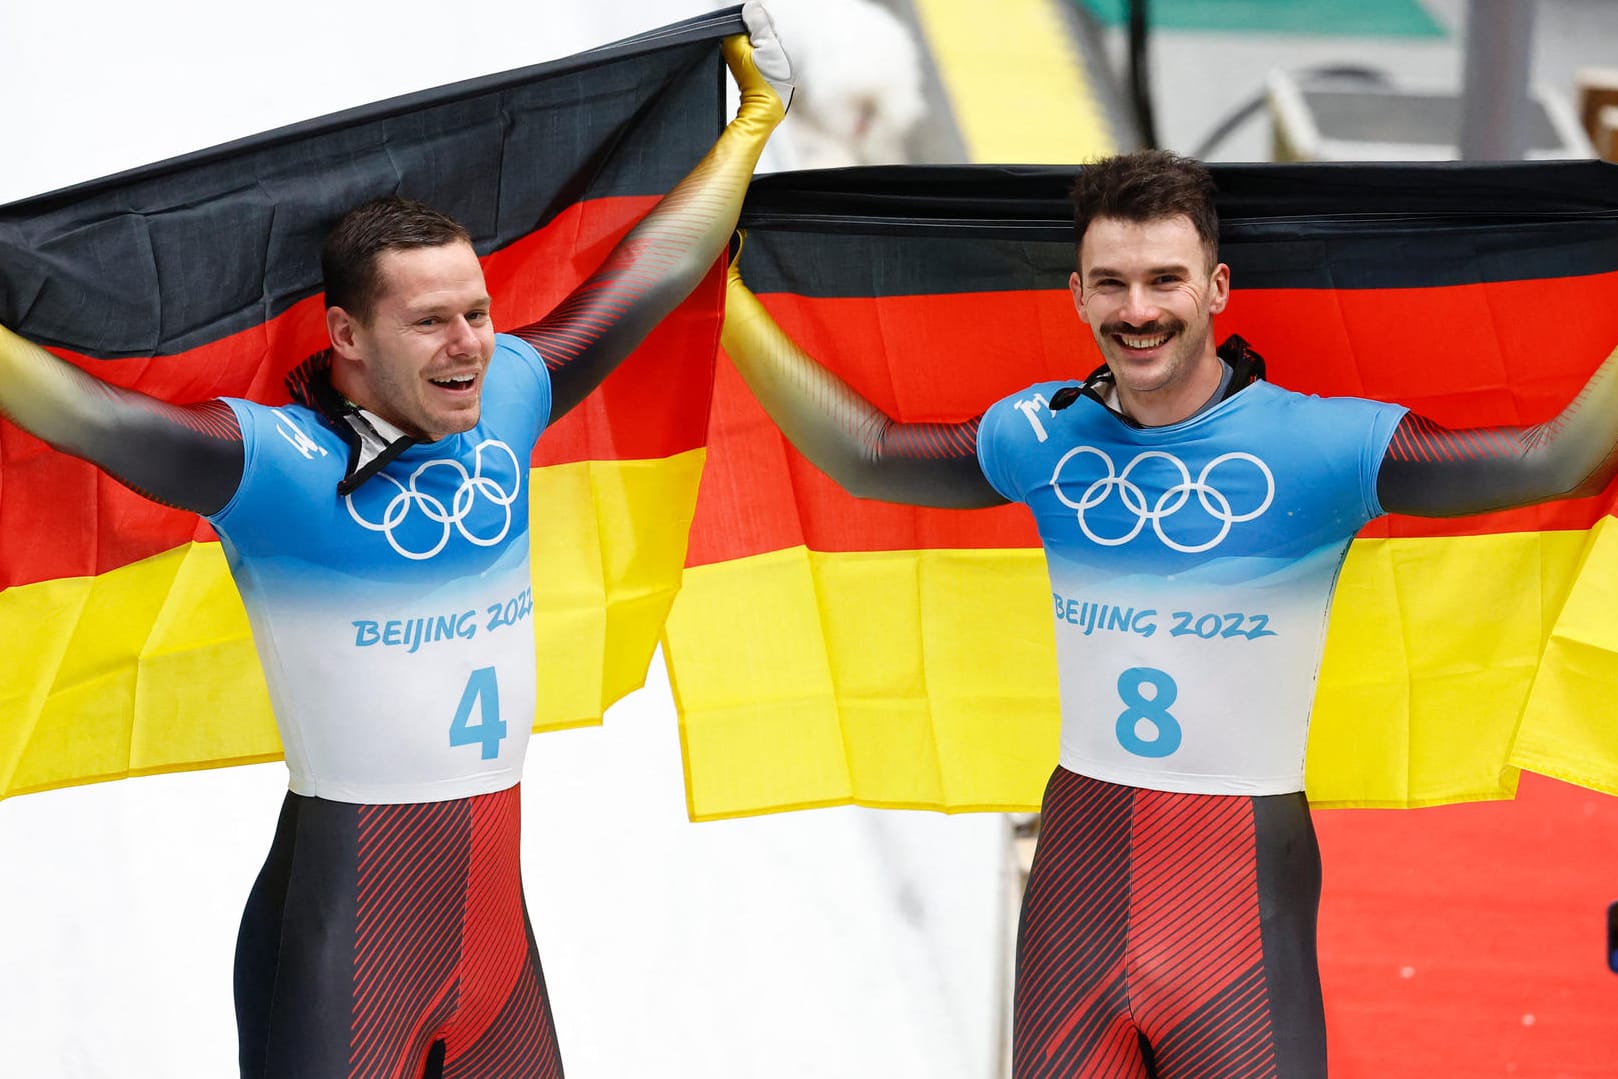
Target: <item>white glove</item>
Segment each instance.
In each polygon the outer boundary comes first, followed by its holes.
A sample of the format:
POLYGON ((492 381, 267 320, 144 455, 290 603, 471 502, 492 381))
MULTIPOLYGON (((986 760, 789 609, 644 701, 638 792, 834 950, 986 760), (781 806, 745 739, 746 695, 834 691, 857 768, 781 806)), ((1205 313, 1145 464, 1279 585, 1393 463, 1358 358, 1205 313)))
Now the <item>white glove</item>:
POLYGON ((759 72, 770 84, 785 106, 789 107, 795 87, 792 78, 792 65, 765 7, 759 0, 748 0, 743 5, 741 14, 748 33, 753 55, 753 62, 759 72))

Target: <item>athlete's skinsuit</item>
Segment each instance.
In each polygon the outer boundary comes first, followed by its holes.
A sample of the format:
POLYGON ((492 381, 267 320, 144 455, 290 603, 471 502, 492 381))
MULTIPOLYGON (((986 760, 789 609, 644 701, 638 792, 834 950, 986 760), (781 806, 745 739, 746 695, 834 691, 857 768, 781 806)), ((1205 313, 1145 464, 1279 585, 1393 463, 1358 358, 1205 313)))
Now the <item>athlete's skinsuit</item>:
POLYGON ((1066 409, 1049 404, 1064 383, 1039 384, 988 409, 978 431, 978 455, 985 476, 1004 497, 1030 506, 1043 542, 1052 587, 1064 722, 1060 763, 1070 771, 1115 783, 1197 793, 1280 794, 1303 789, 1306 726, 1332 587, 1353 534, 1381 512, 1376 493, 1377 470, 1404 408, 1354 399, 1307 397, 1258 381, 1180 423, 1146 429, 1129 424, 1092 396, 1079 394, 1066 409))
POLYGON ((1601 490, 1618 468, 1618 351, 1558 418, 1534 427, 1454 432, 1388 404, 1303 397, 1261 382, 1262 362, 1235 338, 1220 349, 1226 379, 1212 401, 1190 418, 1163 428, 1143 429, 1107 405, 1110 375, 1030 387, 963 424, 897 424, 790 342, 732 269, 723 346, 773 420, 802 452, 852 494, 905 503, 970 509, 1022 500, 1034 511, 1050 570, 1061 683, 1062 756, 1047 789, 1019 933, 1013 1048, 1015 1078, 1324 1076, 1326 1048, 1314 938, 1321 868, 1303 790, 1304 743, 1332 587, 1350 537, 1381 512, 1452 516, 1601 490))
POLYGON ((1310 1075, 1324 1071, 1324 1045, 1311 938, 1319 875, 1303 790, 1306 729, 1332 588, 1352 535, 1379 513, 1375 475, 1403 408, 1358 400, 1310 398, 1258 382, 1175 425, 1133 427, 1089 394, 1053 410, 1060 383, 1038 385, 989 409, 978 432, 978 454, 984 473, 1005 497, 1031 506, 1044 546, 1053 592, 1063 724, 1060 766, 1048 789, 1019 943, 1019 989, 1015 1057, 1018 1076, 1064 1076, 1132 1065, 1147 1052, 1161 1076, 1310 1075), (1084 917, 1067 914, 1082 900, 1084 917))
POLYGON ((551 415, 550 376, 533 347, 515 336, 497 335, 477 426, 433 443, 407 445, 373 476, 347 493, 337 493, 348 469, 349 443, 319 410, 299 403, 273 407, 231 399, 244 446, 243 476, 231 501, 210 516, 253 627, 295 794, 361 804, 439 801, 504 790, 518 782, 535 700, 535 671, 528 533, 528 461, 551 415))
POLYGON ((245 1077, 513 1077, 561 1075, 561 1063, 519 877, 518 779, 534 710, 535 676, 528 555, 528 476, 531 447, 547 425, 583 399, 702 278, 725 248, 757 157, 785 107, 754 61, 785 77, 784 61, 764 19, 750 6, 743 11, 759 53, 741 36, 723 44, 742 94, 739 112, 704 159, 549 317, 497 340, 486 374, 480 422, 470 431, 422 445, 334 393, 325 356, 314 357, 288 379, 296 403, 274 408, 234 399, 177 407, 109 386, 0 328, 0 411, 58 448, 88 459, 148 497, 205 515, 215 525, 246 604, 292 776, 273 847, 247 904, 237 948, 236 991, 241 1070, 245 1077))
POLYGON ((365 481, 342 493, 351 453, 346 423, 317 406, 334 403, 321 356, 299 372, 293 387, 306 402, 273 408, 232 399, 244 446, 244 471, 233 498, 212 516, 252 625, 290 772, 289 793, 272 851, 249 900, 238 942, 235 982, 243 1074, 255 1076, 310 1074, 392 1075, 403 1060, 416 1075, 438 1042, 443 1075, 559 1075, 561 1066, 544 981, 521 892, 517 788, 536 694, 528 524, 528 459, 551 414, 551 378, 532 345, 501 334, 487 370, 480 420, 472 429, 429 444, 407 443, 365 481))

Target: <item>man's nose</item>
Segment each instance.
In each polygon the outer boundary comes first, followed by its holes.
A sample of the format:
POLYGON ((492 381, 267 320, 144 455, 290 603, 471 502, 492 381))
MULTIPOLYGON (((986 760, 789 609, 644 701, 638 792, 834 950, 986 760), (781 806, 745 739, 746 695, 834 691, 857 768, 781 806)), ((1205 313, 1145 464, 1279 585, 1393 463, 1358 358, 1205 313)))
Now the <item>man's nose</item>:
POLYGON ((479 352, 481 344, 476 331, 463 315, 455 319, 451 328, 450 351, 456 356, 472 355, 479 352))
POLYGON ((1161 309, 1148 289, 1141 285, 1135 285, 1128 289, 1123 306, 1119 312, 1120 319, 1133 325, 1140 326, 1155 321, 1161 313, 1161 309))

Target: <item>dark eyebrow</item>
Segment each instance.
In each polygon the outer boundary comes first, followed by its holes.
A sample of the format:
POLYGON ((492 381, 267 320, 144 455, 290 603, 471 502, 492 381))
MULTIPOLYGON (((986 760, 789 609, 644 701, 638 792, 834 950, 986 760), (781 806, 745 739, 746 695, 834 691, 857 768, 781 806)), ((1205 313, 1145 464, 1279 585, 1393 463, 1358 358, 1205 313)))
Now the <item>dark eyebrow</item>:
MULTIPOLYGON (((1178 274, 1182 276, 1191 276, 1190 268, 1182 264, 1170 264, 1149 268, 1146 272, 1146 276, 1153 277, 1165 274, 1178 274)), ((1099 277, 1109 277, 1120 278, 1124 276, 1121 271, 1105 266, 1098 266, 1093 268, 1085 274, 1086 280, 1093 280, 1099 277)))
POLYGON ((487 295, 474 299, 465 305, 448 302, 437 302, 406 306, 406 311, 411 319, 417 319, 430 315, 476 309, 489 308, 493 299, 487 295))

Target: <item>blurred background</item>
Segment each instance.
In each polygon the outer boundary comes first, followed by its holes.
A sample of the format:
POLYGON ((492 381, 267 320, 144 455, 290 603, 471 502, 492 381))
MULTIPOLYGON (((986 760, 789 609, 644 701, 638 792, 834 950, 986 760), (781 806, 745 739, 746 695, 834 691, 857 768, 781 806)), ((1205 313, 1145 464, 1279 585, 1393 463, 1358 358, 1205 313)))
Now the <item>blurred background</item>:
MULTIPOLYGON (((1007 1070, 1011 940, 1037 816, 824 810, 692 826, 685 820, 676 719, 659 664, 644 689, 613 708, 603 728, 544 735, 531 747, 524 796, 527 891, 570 1076, 841 1077, 1000 1079, 1007 1070)), ((1071 163, 1151 144, 1216 161, 1554 158, 1618 155, 1618 0, 773 0, 769 5, 798 67, 800 95, 765 164, 769 170, 903 162, 1071 163)), ((1618 799, 1526 775, 1517 801, 1414 811, 1337 811, 1317 814, 1326 869, 1321 945, 1334 1077, 1618 1076, 1618 977, 1606 968, 1605 906, 1618 897, 1618 799)), ((0 6, 0 100, 6 113, 1 202, 369 101, 571 53, 718 6, 694 0, 539 0, 450 10, 418 0, 283 1, 271 10, 176 0, 0 6)), ((286 775, 280 764, 130 780, 0 802, 0 1072, 36 1076, 219 1076, 235 1074, 229 962, 242 902, 269 842, 286 775)))
POLYGON ((893 162, 1067 162, 1117 150, 1154 145, 1212 161, 1612 158, 1618 114, 1601 110, 1618 103, 1618 8, 1606 0, 1229 0, 1023 0, 987 4, 939 0, 775 0, 770 8, 802 59, 805 81, 788 127, 794 168, 893 162))

